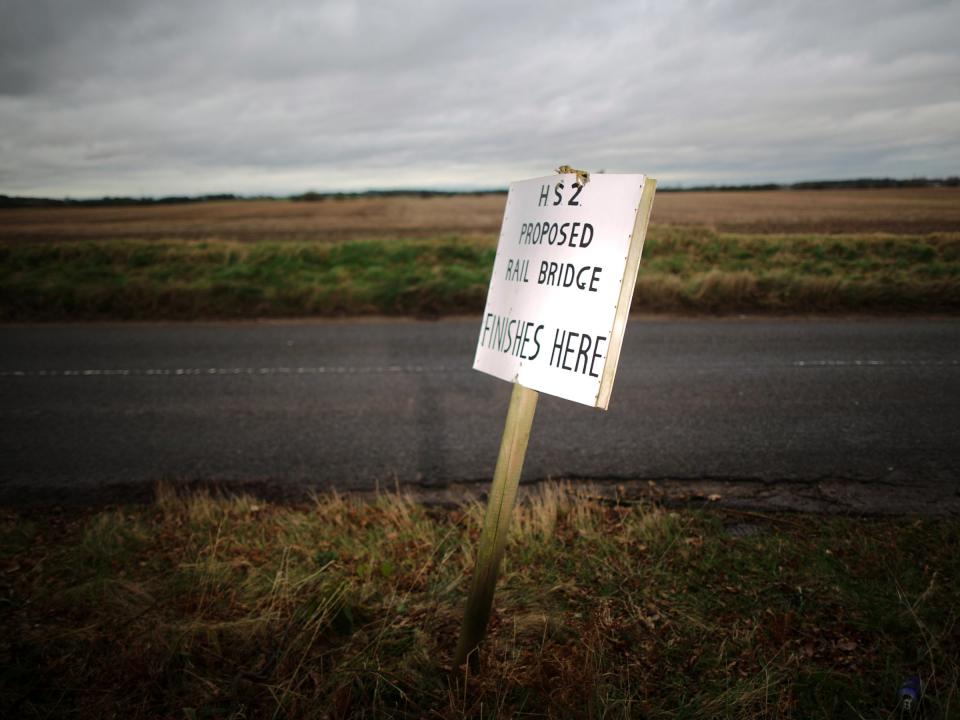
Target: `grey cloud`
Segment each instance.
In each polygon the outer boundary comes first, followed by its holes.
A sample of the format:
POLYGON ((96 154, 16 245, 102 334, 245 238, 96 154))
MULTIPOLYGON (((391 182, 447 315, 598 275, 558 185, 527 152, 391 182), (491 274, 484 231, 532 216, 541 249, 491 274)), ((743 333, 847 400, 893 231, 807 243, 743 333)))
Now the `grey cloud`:
POLYGON ((4 11, 13 20, 0 26, 0 192, 48 194, 293 191, 305 188, 426 185, 490 186, 567 161, 599 169, 648 171, 671 182, 750 182, 873 174, 908 175, 956 173, 960 158, 960 59, 951 31, 960 24, 960 2, 849 2, 581 3, 455 3, 436 1, 416 5, 384 2, 111 2, 16 2, 4 11))

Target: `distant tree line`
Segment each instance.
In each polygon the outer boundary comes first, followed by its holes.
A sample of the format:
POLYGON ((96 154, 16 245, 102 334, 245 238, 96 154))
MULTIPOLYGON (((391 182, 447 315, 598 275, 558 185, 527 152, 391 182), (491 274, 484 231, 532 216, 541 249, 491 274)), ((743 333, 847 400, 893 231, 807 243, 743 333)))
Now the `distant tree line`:
POLYGON ((905 179, 883 178, 863 178, 840 180, 818 180, 784 184, 771 183, 763 184, 721 185, 704 185, 688 187, 658 187, 658 192, 727 191, 813 190, 850 189, 907 188, 946 187, 960 187, 960 176, 951 176, 944 178, 917 178, 905 179))
POLYGON ((381 197, 416 197, 421 198, 467 196, 483 196, 505 194, 507 190, 497 189, 470 191, 418 190, 406 189, 397 190, 374 190, 351 192, 322 192, 310 191, 297 195, 289 196, 289 200, 311 202, 333 200, 342 200, 358 198, 381 197))
MULTIPOLYGON (((126 206, 142 206, 250 200, 290 200, 300 202, 314 202, 376 197, 409 197, 428 198, 437 197, 501 195, 506 193, 506 189, 496 189, 472 191, 457 191, 400 189, 396 190, 372 190, 353 192, 323 192, 311 191, 284 197, 264 195, 256 196, 242 196, 231 193, 211 194, 195 196, 133 197, 116 197, 110 196, 93 199, 54 199, 0 195, 0 207, 126 206)), ((820 180, 783 184, 705 185, 686 187, 659 186, 657 192, 678 192, 709 191, 713 192, 791 190, 813 190, 899 188, 960 187, 960 176, 951 176, 944 178, 918 178, 904 179, 882 178, 863 178, 843 180, 820 180)))
POLYGON ((867 178, 833 181, 814 181, 795 183, 789 186, 792 189, 825 189, 890 188, 937 187, 960 187, 960 176, 952 176, 947 178, 935 179, 920 178, 908 179, 901 179, 883 178, 877 179, 867 178))
POLYGON ((109 196, 92 199, 60 199, 25 197, 0 195, 0 207, 49 207, 72 206, 127 206, 160 205, 199 203, 219 201, 240 200, 245 198, 231 193, 213 194, 197 196, 167 196, 155 198, 151 197, 117 197, 109 196))

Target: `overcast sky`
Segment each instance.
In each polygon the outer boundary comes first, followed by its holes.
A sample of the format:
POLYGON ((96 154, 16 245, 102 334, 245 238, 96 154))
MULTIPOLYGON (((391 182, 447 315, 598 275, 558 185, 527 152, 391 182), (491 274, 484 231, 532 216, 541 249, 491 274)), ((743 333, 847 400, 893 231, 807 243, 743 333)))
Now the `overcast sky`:
POLYGON ((663 184, 748 183, 870 176, 940 176, 960 174, 960 3, 911 0, 664 2, 374 2, 202 0, 0 0, 0 193, 45 196, 152 195, 233 192, 245 194, 402 187, 460 188, 505 187, 510 180, 545 174, 559 163, 595 170, 647 172, 663 184))

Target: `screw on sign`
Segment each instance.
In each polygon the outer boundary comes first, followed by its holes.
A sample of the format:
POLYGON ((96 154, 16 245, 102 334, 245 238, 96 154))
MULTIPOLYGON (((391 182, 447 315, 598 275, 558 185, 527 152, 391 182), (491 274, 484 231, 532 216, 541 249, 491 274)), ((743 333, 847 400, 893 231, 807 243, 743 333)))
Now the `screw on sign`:
POLYGON ((456 667, 477 661, 476 650, 483 637, 491 610, 497 576, 506 541, 539 391, 605 410, 609 405, 657 181, 640 174, 605 174, 593 175, 562 164, 555 175, 516 182, 510 186, 473 367, 514 384, 478 547, 478 556, 454 661, 456 667))

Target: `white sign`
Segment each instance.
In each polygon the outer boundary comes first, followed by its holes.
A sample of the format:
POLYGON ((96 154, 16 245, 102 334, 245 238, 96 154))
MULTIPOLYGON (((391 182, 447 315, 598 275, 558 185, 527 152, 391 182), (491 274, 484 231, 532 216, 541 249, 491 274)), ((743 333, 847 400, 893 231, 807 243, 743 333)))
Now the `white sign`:
POLYGON ((608 406, 656 183, 640 174, 593 174, 582 187, 574 174, 549 176, 511 183, 473 368, 532 389, 604 409, 608 406))

